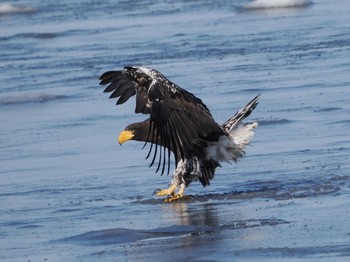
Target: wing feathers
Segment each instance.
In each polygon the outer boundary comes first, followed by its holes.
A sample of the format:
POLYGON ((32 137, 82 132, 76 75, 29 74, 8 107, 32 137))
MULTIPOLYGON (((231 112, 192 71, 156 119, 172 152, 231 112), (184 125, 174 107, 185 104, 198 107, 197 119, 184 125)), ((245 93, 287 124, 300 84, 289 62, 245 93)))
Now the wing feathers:
POLYGON ((133 87, 126 89, 118 100, 117 103, 117 105, 122 104, 128 100, 131 96, 135 95, 136 91, 135 90, 133 87))
POLYGON ((150 113, 149 102, 148 98, 147 91, 145 88, 141 88, 141 87, 137 90, 136 97, 136 102, 135 113, 139 113, 148 114, 150 113))
MULTIPOLYGON (((152 144, 158 141, 163 146, 173 151, 176 162, 198 155, 204 155, 203 140, 218 139, 219 136, 226 134, 219 125, 215 122, 206 106, 202 102, 191 93, 187 92, 171 83, 162 81, 151 86, 148 91, 148 97, 152 104, 150 112, 150 116, 151 127, 156 130, 157 137, 151 136, 151 140, 149 140, 152 144)), ((163 154, 155 147, 151 146, 149 150, 149 156, 153 150, 152 166, 155 163, 155 154, 163 154)), ((157 171, 160 169, 161 161, 164 166, 166 159, 165 154, 159 156, 159 161, 157 171)))
POLYGON ((109 98, 115 98, 120 96, 129 88, 133 88, 133 86, 129 83, 131 82, 125 81, 119 81, 117 82, 113 82, 109 85, 107 87, 104 91, 105 92, 112 92, 112 93, 109 98))
POLYGON ((101 79, 100 85, 105 85, 114 81, 116 81, 121 78, 123 78, 123 75, 121 71, 109 71, 107 72, 106 72, 100 76, 100 81, 101 79))
POLYGON ((105 85, 109 84, 104 90, 104 92, 108 92, 106 93, 113 92, 112 93, 109 98, 115 98, 120 97, 117 101, 117 105, 125 103, 130 97, 136 94, 136 88, 137 88, 136 84, 126 77, 123 71, 109 71, 101 75, 100 80, 101 80, 100 85, 105 85))
POLYGON ((162 176, 164 173, 166 162, 168 162, 168 174, 170 169, 170 161, 169 159, 171 147, 169 141, 168 124, 168 120, 163 114, 159 114, 159 110, 161 110, 157 103, 152 106, 151 111, 149 135, 151 134, 151 140, 146 139, 152 143, 152 144, 149 150, 148 157, 149 157, 151 153, 153 148, 153 144, 155 144, 152 161, 150 167, 154 164, 158 150, 158 144, 162 145, 165 148, 159 150, 159 159, 157 168, 155 172, 158 172, 162 164, 162 176), (168 160, 167 157, 166 150, 168 150, 168 160), (156 118, 155 120, 155 116, 157 116, 156 118))

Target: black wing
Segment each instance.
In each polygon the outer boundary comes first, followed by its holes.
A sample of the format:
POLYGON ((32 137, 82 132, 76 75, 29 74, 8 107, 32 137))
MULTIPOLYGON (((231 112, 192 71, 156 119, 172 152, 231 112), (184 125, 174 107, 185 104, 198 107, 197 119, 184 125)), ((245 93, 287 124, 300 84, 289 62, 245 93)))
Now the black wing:
MULTIPOLYGON (((220 136, 225 134, 221 127, 215 122, 209 111, 202 101, 190 93, 181 88, 172 86, 166 83, 159 82, 150 88, 149 92, 149 98, 152 102, 150 117, 150 130, 155 129, 163 142, 168 148, 174 148, 178 149, 174 152, 176 161, 180 158, 184 159, 193 155, 201 156, 203 149, 203 142, 208 140, 217 141, 220 136)), ((150 141, 156 141, 156 137, 150 136, 150 141)))
POLYGON ((173 151, 176 162, 192 156, 204 157, 204 141, 217 141, 219 137, 226 134, 220 126, 215 122, 208 109, 203 102, 192 94, 174 84, 157 71, 152 69, 140 67, 127 67, 122 71, 115 71, 107 72, 101 76, 101 84, 105 84, 110 83, 105 90, 107 93, 113 91, 111 97, 120 97, 117 104, 123 103, 129 98, 136 93, 136 107, 135 112, 150 113, 150 124, 147 138, 145 142, 150 142, 151 146, 147 158, 148 158, 153 150, 153 158, 150 167, 154 164, 157 155, 159 154, 158 171, 163 164, 162 173, 164 173, 166 162, 168 162, 168 174, 170 167, 169 161, 170 157, 170 151, 173 151), (163 150, 158 146, 159 144, 164 146, 163 150))
POLYGON ((147 92, 147 88, 140 86, 134 81, 130 80, 124 69, 121 71, 108 71, 101 75, 100 80, 101 80, 100 85, 110 84, 105 88, 104 92, 112 92, 109 98, 115 98, 120 97, 117 101, 116 105, 122 104, 128 100, 132 96, 136 95, 136 102, 135 113, 141 113, 148 114, 149 112, 148 97, 147 92))

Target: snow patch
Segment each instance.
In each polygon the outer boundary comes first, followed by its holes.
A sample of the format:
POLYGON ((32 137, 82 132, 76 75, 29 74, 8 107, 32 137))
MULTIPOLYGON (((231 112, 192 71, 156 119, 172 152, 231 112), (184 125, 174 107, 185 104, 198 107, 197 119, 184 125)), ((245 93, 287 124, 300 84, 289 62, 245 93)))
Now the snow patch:
POLYGON ((0 3, 0 15, 16 13, 27 13, 34 12, 37 10, 31 7, 23 6, 13 5, 9 3, 0 3))
POLYGON ((247 9, 261 9, 278 8, 282 8, 299 7, 303 7, 311 4, 313 2, 310 0, 256 0, 248 4, 244 7, 247 9))

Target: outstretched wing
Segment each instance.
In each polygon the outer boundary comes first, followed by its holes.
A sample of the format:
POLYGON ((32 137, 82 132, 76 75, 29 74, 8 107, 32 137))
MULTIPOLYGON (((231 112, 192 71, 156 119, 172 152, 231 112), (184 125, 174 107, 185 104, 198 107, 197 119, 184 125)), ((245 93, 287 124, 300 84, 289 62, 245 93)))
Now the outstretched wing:
POLYGON ((105 88, 104 92, 112 92, 109 98, 118 98, 116 105, 122 104, 128 100, 132 96, 136 95, 136 102, 135 113, 142 113, 146 114, 149 113, 148 97, 147 92, 147 88, 138 85, 137 82, 131 80, 127 75, 125 70, 119 71, 108 71, 101 75, 100 80, 101 80, 100 85, 110 84, 105 88))
POLYGON ((109 98, 120 97, 116 104, 122 104, 132 96, 136 94, 136 104, 135 113, 150 113, 150 124, 147 138, 145 142, 150 142, 151 146, 147 158, 148 158, 153 150, 153 157, 150 167, 154 164, 157 154, 159 154, 159 159, 157 172, 163 164, 162 173, 164 173, 166 162, 168 162, 168 174, 170 166, 169 162, 170 156, 170 151, 173 151, 177 163, 179 160, 195 155, 201 157, 204 152, 203 145, 204 140, 218 141, 218 137, 226 134, 220 126, 215 122, 208 109, 203 102, 192 94, 172 83, 156 70, 144 67, 126 67, 121 71, 112 71, 104 73, 101 77, 101 84, 109 84, 104 92, 113 92, 109 98), (163 150, 158 146, 163 145, 163 150))

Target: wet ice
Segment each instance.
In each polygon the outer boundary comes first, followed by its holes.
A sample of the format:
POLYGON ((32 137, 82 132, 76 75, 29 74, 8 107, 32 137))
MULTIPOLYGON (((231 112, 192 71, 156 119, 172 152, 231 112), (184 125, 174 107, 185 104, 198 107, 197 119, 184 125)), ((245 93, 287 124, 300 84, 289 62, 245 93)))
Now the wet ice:
POLYGON ((117 2, 92 3, 87 1, 33 2, 29 7, 26 2, 15 2, 20 6, 34 8, 36 12, 0 15, 1 80, 0 95, 0 218, 0 256, 2 261, 40 260, 63 261, 129 260, 160 261, 166 257, 178 260, 244 261, 251 260, 282 261, 345 261, 349 256, 349 144, 349 102, 348 85, 349 29, 346 25, 349 7, 346 1, 316 1, 303 8, 245 11, 243 7, 250 1, 207 2, 179 1, 170 4, 157 1, 128 3, 123 1, 117 2), (244 159, 235 165, 223 165, 210 186, 204 189, 198 184, 192 184, 187 193, 191 195, 190 200, 167 204, 152 196, 153 190, 167 186, 170 177, 156 175, 145 158, 147 150, 141 150, 143 143, 131 143, 120 148, 116 136, 127 124, 144 120, 145 115, 135 115, 133 101, 118 108, 103 95, 98 83, 98 76, 105 71, 132 64, 141 64, 156 68, 180 86, 197 95, 206 103, 216 120, 221 123, 233 114, 254 95, 261 92, 261 102, 249 119, 259 121, 260 125, 244 159))

